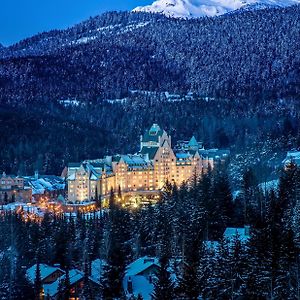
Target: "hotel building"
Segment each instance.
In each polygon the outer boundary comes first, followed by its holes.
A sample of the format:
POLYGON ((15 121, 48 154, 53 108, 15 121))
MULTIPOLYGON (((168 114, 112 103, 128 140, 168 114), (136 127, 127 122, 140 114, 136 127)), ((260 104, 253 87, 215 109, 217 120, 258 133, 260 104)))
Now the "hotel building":
POLYGON ((167 181, 179 185, 189 180, 194 175, 200 175, 203 170, 207 169, 209 165, 213 168, 215 164, 226 161, 229 156, 229 150, 216 150, 218 149, 205 150, 202 145, 193 137, 188 141, 179 141, 174 150, 172 149, 171 138, 168 133, 155 124, 140 137, 140 151, 134 154, 107 156, 102 159, 69 164, 67 173, 68 193, 68 203, 80 203, 93 200, 98 196, 102 199, 108 199, 112 188, 117 195, 121 192, 123 198, 139 195, 145 197, 151 197, 158 194, 167 181))

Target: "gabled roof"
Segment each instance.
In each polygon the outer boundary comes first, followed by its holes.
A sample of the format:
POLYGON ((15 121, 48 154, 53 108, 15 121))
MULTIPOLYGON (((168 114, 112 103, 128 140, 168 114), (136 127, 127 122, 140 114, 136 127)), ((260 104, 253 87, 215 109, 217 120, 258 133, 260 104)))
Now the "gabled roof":
MULTIPOLYGON (((58 293, 59 289, 59 285, 61 281, 65 279, 66 275, 62 275, 64 276, 59 277, 56 281, 50 284, 44 284, 43 286, 45 295, 48 296, 48 295, 51 297, 55 296, 58 293)), ((71 286, 78 282, 78 281, 82 280, 84 276, 83 272, 80 271, 76 269, 73 269, 69 271, 70 284, 71 286)))
POLYGON ((125 155, 121 155, 120 158, 119 163, 125 163, 129 168, 140 169, 144 169, 148 168, 149 164, 149 163, 141 153, 132 155, 131 154, 125 155))
POLYGON ((240 240, 240 241, 244 242, 248 241, 248 240, 250 237, 249 233, 247 232, 246 227, 237 228, 235 227, 227 227, 224 233, 224 238, 230 240, 228 241, 233 241, 234 238, 238 236, 240 240))
POLYGON ((153 160, 159 148, 160 147, 145 147, 145 146, 141 149, 140 153, 144 155, 147 155, 148 154, 149 159, 152 160, 153 160))
POLYGON ((149 268, 149 267, 154 266, 158 267, 160 266, 158 258, 153 257, 149 257, 145 256, 146 257, 142 257, 136 260, 127 266, 126 271, 126 276, 133 276, 138 275, 142 272, 149 268))
POLYGON ((189 147, 194 147, 198 148, 199 146, 199 145, 195 137, 193 135, 188 144, 189 147))
POLYGON ((65 187, 65 179, 58 176, 52 175, 43 175, 38 178, 34 176, 28 176, 24 177, 25 181, 25 185, 31 187, 32 189, 32 193, 33 195, 38 194, 43 194, 46 190, 50 191, 59 190, 63 190, 65 187))
MULTIPOLYGON (((62 271, 60 272, 64 273, 64 271, 57 267, 53 267, 46 264, 40 264, 40 268, 41 280, 43 280, 47 278, 49 276, 57 271, 62 271)), ((34 282, 36 274, 37 264, 35 264, 26 271, 26 275, 29 281, 34 282)))
POLYGON ((291 163, 292 162, 298 165, 300 164, 300 151, 292 150, 294 151, 288 151, 287 154, 286 158, 283 160, 283 164, 287 165, 291 163))
POLYGON ((158 142, 159 138, 159 137, 163 135, 163 131, 157 124, 153 124, 150 129, 145 132, 142 139, 143 142, 148 142, 152 141, 154 142, 158 142))

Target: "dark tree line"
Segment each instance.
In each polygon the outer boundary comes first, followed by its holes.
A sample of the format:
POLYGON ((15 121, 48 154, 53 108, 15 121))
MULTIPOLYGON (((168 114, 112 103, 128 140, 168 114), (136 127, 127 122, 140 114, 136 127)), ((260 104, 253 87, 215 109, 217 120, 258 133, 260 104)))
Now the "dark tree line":
POLYGON ((171 135, 173 145, 179 140, 188 139, 194 134, 198 140, 203 141, 206 148, 213 147, 230 148, 232 152, 231 159, 234 167, 239 169, 232 169, 232 174, 241 174, 242 170, 240 166, 259 164, 256 169, 266 169, 258 180, 263 181, 268 178, 262 176, 271 173, 275 166, 281 163, 286 151, 299 147, 300 135, 298 110, 299 106, 296 101, 276 102, 272 100, 254 106, 246 100, 232 101, 224 100, 206 101, 195 95, 193 100, 188 100, 181 97, 182 101, 170 102, 163 93, 151 94, 135 93, 130 95, 125 103, 112 103, 105 101, 98 104, 85 102, 80 106, 65 107, 57 102, 45 103, 37 102, 33 104, 26 103, 15 105, 0 105, 0 170, 15 174, 26 175, 33 174, 35 170, 39 170, 41 174, 60 174, 63 168, 70 162, 99 158, 117 153, 136 153, 139 149, 139 136, 153 123, 157 123, 171 135), (273 159, 270 166, 267 161, 273 159))
MULTIPOLYGON (((123 297, 122 281, 126 265, 135 259, 146 255, 158 257, 161 265, 154 283, 154 299, 197 299, 201 296, 208 299, 297 299, 299 295, 299 243, 300 170, 293 164, 281 173, 279 190, 264 192, 258 186, 251 169, 245 172, 240 196, 233 202, 229 181, 225 171, 214 169, 202 174, 201 179, 194 178, 190 183, 178 187, 167 184, 162 192, 161 200, 155 205, 132 211, 123 209, 111 193, 109 212, 104 212, 102 216, 88 219, 79 214, 74 220, 61 216, 52 216, 47 214, 41 223, 25 222, 17 215, 8 213, 1 216, 0 223, 1 240, 0 245, 0 279, 1 283, 0 294, 3 300, 11 293, 11 299, 21 299, 19 294, 23 293, 23 298, 31 299, 40 290, 39 275, 37 273, 34 285, 30 284, 25 276, 25 269, 35 263, 58 263, 66 270, 76 267, 81 269, 88 278, 91 261, 97 258, 104 259, 107 263, 100 281, 101 285, 97 291, 88 284, 87 278, 82 294, 83 299, 110 299, 123 297), (231 226, 241 227, 245 225, 250 226, 250 240, 245 244, 237 236, 230 241, 223 239, 223 233, 226 227, 231 226)), ((66 295, 69 280, 67 275, 59 290, 62 295, 66 295)))

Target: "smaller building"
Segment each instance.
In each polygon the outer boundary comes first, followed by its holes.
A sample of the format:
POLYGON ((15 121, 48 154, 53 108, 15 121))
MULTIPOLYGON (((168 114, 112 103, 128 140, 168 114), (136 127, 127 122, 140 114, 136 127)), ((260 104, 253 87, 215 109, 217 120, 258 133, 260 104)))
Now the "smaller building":
POLYGON ((133 296, 136 297, 140 294, 144 300, 150 300, 154 289, 153 279, 154 279, 158 271, 160 266, 158 258, 150 257, 145 256, 138 259, 133 262, 127 266, 125 274, 123 281, 123 286, 126 297, 129 298, 133 296))
MULTIPOLYGON (((40 264, 40 272, 43 289, 42 293, 40 297, 41 300, 46 299, 53 299, 57 300, 61 299, 60 289, 62 285, 66 278, 66 272, 58 267, 52 266, 45 264, 40 264)), ((70 299, 80 299, 81 292, 84 286, 84 273, 77 269, 72 269, 69 271, 70 295, 70 299)), ((31 283, 33 285, 35 281, 37 267, 37 263, 27 270, 26 275, 28 279, 31 283)), ((91 290, 96 291, 99 287, 99 283, 93 279, 90 275, 88 283, 90 286, 91 290)))
POLYGON ((34 176, 24 176, 24 183, 28 188, 32 189, 32 195, 36 201, 39 201, 42 197, 46 197, 49 199, 47 200, 56 199, 61 195, 64 196, 65 194, 65 179, 61 177, 53 175, 41 175, 37 172, 36 171, 34 176))
POLYGON ((240 228, 236 227, 227 227, 224 233, 224 239, 228 240, 230 242, 228 243, 233 243, 236 238, 238 237, 241 242, 244 243, 248 242, 250 238, 250 226, 246 225, 245 226, 240 228))
POLYGON ((294 150, 290 151, 288 151, 286 157, 282 162, 284 167, 286 168, 287 167, 292 163, 297 164, 295 165, 300 166, 300 151, 294 150))
MULTIPOLYGON (((63 270, 58 267, 53 267, 46 264, 39 264, 41 280, 42 284, 50 284, 54 282, 63 275, 66 273, 63 270)), ((26 275, 29 281, 30 281, 33 285, 36 277, 37 268, 37 264, 35 264, 26 271, 26 275)))
MULTIPOLYGON (((69 292, 70 296, 69 299, 80 299, 80 296, 84 287, 84 273, 80 271, 77 269, 71 269, 69 272, 69 284, 70 289, 69 292)), ((65 281, 66 277, 66 274, 64 274, 51 284, 44 284, 43 287, 44 295, 44 299, 51 299, 60 300, 62 296, 60 293, 60 288, 61 284, 65 281)), ((99 287, 99 283, 95 281, 90 277, 89 278, 88 283, 91 291, 95 292, 99 287)))
POLYGON ((14 175, 7 175, 4 171, 0 178, 0 204, 6 204, 14 202, 30 202, 32 197, 32 190, 30 187, 26 187, 24 183, 24 179, 22 177, 14 175))
MULTIPOLYGON (((75 299, 79 298, 80 292, 81 290, 82 292, 84 274, 78 270, 77 269, 73 269, 69 271, 70 287, 70 298, 75 299)), ((43 285, 44 295, 45 299, 60 299, 59 290, 61 283, 65 280, 66 276, 67 275, 62 275, 55 281, 49 284, 45 284, 43 285)))

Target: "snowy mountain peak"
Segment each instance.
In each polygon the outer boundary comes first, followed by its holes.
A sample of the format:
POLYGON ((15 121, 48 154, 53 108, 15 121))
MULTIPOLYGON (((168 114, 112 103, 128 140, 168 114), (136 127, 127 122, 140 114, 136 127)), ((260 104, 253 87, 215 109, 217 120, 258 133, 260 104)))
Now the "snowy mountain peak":
POLYGON ((300 3, 300 0, 155 0, 151 5, 145 6, 139 6, 132 11, 139 12, 160 13, 165 15, 169 17, 186 18, 194 18, 206 16, 216 16, 240 9, 257 9, 269 7, 284 7, 300 3))

